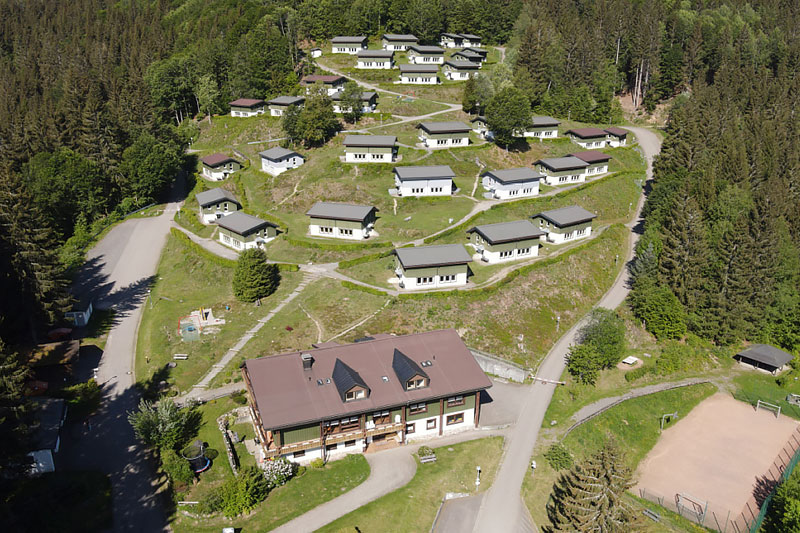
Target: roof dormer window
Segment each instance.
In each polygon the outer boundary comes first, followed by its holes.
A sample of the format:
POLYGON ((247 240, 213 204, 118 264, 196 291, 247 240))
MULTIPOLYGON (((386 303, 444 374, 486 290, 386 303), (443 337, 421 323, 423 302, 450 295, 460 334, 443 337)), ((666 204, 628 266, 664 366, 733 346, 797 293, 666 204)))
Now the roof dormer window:
POLYGON ((406 382, 406 389, 409 390, 424 388, 427 386, 427 379, 417 376, 416 377, 406 382))
POLYGON ((359 388, 355 388, 346 392, 345 399, 346 402, 362 399, 366 397, 366 393, 364 389, 359 388))

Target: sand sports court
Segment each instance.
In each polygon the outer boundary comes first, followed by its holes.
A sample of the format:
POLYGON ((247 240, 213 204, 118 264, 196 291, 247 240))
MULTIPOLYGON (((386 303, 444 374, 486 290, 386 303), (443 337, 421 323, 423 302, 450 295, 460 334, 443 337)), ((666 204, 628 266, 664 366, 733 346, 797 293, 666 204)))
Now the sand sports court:
POLYGON ((676 493, 689 494, 702 504, 707 502, 708 509, 704 523, 709 527, 735 520, 753 497, 758 479, 767 474, 778 455, 799 427, 798 422, 783 415, 777 418, 773 412, 763 409, 756 411, 752 406, 734 399, 728 394, 718 393, 705 400, 671 427, 665 430, 656 445, 638 467, 638 482, 633 491, 640 495, 643 488, 650 494, 663 497, 666 506, 674 510, 676 493))

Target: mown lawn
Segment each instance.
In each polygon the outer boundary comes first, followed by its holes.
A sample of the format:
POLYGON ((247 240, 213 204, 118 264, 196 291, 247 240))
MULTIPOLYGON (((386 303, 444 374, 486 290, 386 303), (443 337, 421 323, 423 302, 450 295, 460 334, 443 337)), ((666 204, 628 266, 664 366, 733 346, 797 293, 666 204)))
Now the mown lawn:
MULTIPOLYGON (((625 401, 581 425, 568 435, 562 443, 571 453, 576 460, 581 460, 598 450, 609 436, 613 436, 619 446, 624 450, 627 463, 635 469, 638 464, 655 445, 660 437, 660 420, 664 413, 678 411, 680 419, 685 417, 694 407, 717 391, 716 385, 701 384, 657 393, 625 401)), ((536 524, 543 526, 548 525, 546 506, 559 473, 550 466, 543 454, 551 443, 540 442, 533 457, 537 463, 537 468, 534 476, 526 476, 523 486, 522 496, 536 524)), ((546 417, 545 425, 549 424, 546 417)))
POLYGON ((476 465, 482 469, 480 491, 486 491, 493 481, 503 449, 503 439, 499 436, 435 448, 437 459, 436 463, 419 464, 414 478, 405 486, 354 511, 320 529, 319 532, 352 532, 357 527, 359 531, 416 532, 429 531, 445 493, 450 492, 473 493, 475 488, 476 465))
POLYGON ((210 261, 195 254, 174 236, 170 236, 162 253, 154 285, 146 303, 138 334, 136 364, 137 382, 144 383, 158 372, 157 381, 165 380, 180 391, 186 391, 204 375, 236 342, 240 337, 298 284, 301 277, 299 273, 282 272, 282 282, 277 292, 262 301, 261 307, 239 302, 233 296, 231 284, 234 269, 210 261), (197 341, 183 343, 179 330, 179 319, 202 307, 212 309, 215 317, 226 319, 225 325, 209 327, 210 334, 202 334, 197 341), (187 354, 189 359, 178 361, 175 369, 165 368, 176 353, 187 354))

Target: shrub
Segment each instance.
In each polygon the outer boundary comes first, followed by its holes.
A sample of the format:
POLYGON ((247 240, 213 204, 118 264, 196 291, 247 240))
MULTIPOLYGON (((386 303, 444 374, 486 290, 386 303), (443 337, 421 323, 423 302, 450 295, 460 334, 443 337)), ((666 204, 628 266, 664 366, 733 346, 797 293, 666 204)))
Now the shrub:
POLYGON ((435 456, 435 453, 433 449, 427 446, 421 446, 418 450, 417 455, 420 457, 435 456))
POLYGON ((292 476, 295 470, 294 466, 291 462, 284 458, 280 458, 271 461, 267 461, 264 467, 264 476, 268 483, 270 489, 279 486, 284 485, 292 476))
POLYGON ((629 382, 634 381, 643 377, 650 374, 654 373, 656 367, 652 366, 644 366, 637 368, 630 371, 625 374, 625 379, 629 382))
POLYGON ((161 458, 162 468, 174 485, 188 485, 192 483, 194 479, 194 473, 191 468, 189 462, 184 458, 179 455, 173 450, 168 448, 162 451, 161 458))
POLYGON ((551 467, 556 471, 568 469, 572 467, 574 462, 572 457, 568 450, 561 443, 556 443, 549 447, 544 455, 551 467))
POLYGON ((567 364, 567 368, 571 375, 576 378, 579 383, 590 385, 594 385, 599 372, 602 367, 602 359, 594 344, 580 344, 571 346, 567 364))
POLYGON ((234 402, 240 405, 244 405, 247 403, 247 399, 245 391, 239 390, 231 394, 230 397, 234 402))
POLYGON ((194 406, 180 408, 173 401, 168 399, 154 404, 144 399, 140 401, 138 411, 128 412, 128 419, 133 428, 137 438, 147 446, 164 450, 169 448, 175 449, 196 435, 203 417, 194 406))
POLYGON ((258 248, 252 248, 244 251, 240 254, 233 277, 233 292, 237 299, 244 302, 252 302, 268 296, 277 290, 280 279, 278 268, 273 264, 268 264, 265 252, 258 248))
POLYGON ((582 329, 579 336, 581 344, 590 344, 594 345, 600 357, 601 367, 609 368, 617 364, 622 358, 625 346, 625 325, 623 320, 617 316, 613 310, 598 308, 591 312, 588 323, 582 329))
POLYGON ((322 458, 316 458, 310 462, 310 466, 313 468, 318 469, 324 468, 325 464, 322 458))
POLYGON ((89 415, 99 407, 102 396, 102 392, 99 386, 93 378, 84 383, 81 383, 67 387, 58 392, 58 396, 67 400, 70 416, 74 419, 82 419, 89 415))

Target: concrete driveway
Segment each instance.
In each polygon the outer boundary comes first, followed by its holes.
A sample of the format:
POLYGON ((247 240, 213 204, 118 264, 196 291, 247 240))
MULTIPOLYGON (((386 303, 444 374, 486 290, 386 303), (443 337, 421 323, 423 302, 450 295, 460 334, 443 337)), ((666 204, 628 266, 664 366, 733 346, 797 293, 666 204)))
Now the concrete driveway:
POLYGON ((82 425, 69 432, 64 440, 61 462, 68 469, 98 469, 111 476, 114 520, 112 531, 140 531, 155 532, 168 530, 165 511, 156 493, 158 489, 147 453, 138 443, 127 420, 127 413, 137 407, 140 394, 133 388, 136 335, 142 311, 174 215, 180 205, 178 196, 173 196, 161 216, 148 218, 132 218, 116 226, 88 253, 87 264, 79 275, 78 286, 93 291, 96 309, 115 309, 114 322, 97 369, 97 380, 103 386, 104 400, 100 410, 91 419, 91 430, 82 425))

